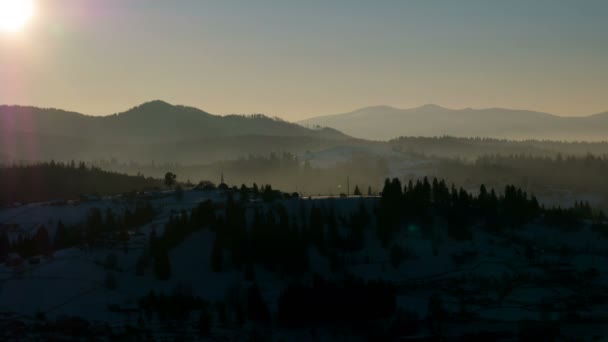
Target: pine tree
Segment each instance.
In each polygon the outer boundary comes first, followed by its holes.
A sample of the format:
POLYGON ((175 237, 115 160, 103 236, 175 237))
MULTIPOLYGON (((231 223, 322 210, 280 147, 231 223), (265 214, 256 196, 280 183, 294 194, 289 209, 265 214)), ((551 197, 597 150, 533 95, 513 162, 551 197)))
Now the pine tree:
POLYGON ((54 241, 54 250, 58 250, 70 247, 71 243, 69 235, 67 230, 65 226, 61 220, 58 220, 56 228, 56 231, 54 241))
POLYGON ((211 332, 212 318, 206 307, 205 309, 202 310, 199 318, 198 327, 200 335, 203 336, 210 335, 208 334, 211 332))
POLYGON ((326 220, 328 228, 327 237, 328 245, 333 248, 338 248, 341 244, 341 237, 338 231, 337 220, 336 222, 335 212, 332 207, 326 217, 326 220))
POLYGON ((216 239, 212 248, 210 260, 211 262, 211 269, 215 272, 221 272, 223 268, 223 251, 222 249, 219 245, 217 238, 216 239))
POLYGON ((270 322, 270 312, 267 305, 262 296, 259 287, 255 284, 249 288, 247 296, 247 315, 249 320, 257 322, 270 322))
POLYGON ((175 185, 177 176, 173 173, 171 172, 167 172, 164 177, 164 185, 170 188, 174 186, 175 185))
POLYGON ((107 208, 105 218, 105 222, 106 228, 107 226, 109 230, 115 230, 117 227, 116 219, 115 218, 113 212, 111 208, 107 208))
POLYGON ((245 203, 249 202, 249 190, 244 183, 242 185, 239 191, 239 200, 243 203, 245 203))
POLYGON ((321 209, 313 205, 310 212, 309 227, 309 232, 311 241, 321 250, 325 250, 324 219, 322 214, 321 209))
POLYGON ((405 251, 403 249, 400 245, 396 244, 391 247, 390 252, 390 256, 391 264, 394 268, 398 268, 402 262, 406 255, 405 251))
POLYGON ((266 185, 263 192, 262 197, 265 202, 269 202, 273 200, 274 198, 274 191, 273 191, 271 186, 270 185, 266 185))
POLYGON ((171 275, 171 268, 170 259, 166 248, 161 248, 155 257, 155 272, 158 279, 164 281, 170 279, 171 275))
POLYGON ((444 332, 444 324, 446 313, 443 303, 442 299, 437 294, 433 294, 429 299, 428 304, 428 310, 427 308, 428 316, 427 318, 429 326, 429 329, 433 335, 441 340, 444 332))
POLYGON ((354 191, 354 195, 357 196, 362 196, 362 194, 358 186, 359 185, 356 185, 354 191))
POLYGON ((6 258, 8 254, 10 246, 8 235, 3 231, 1 235, 0 236, 0 262, 4 261, 6 258))
POLYGON ((37 231, 34 237, 35 245, 35 253, 38 254, 49 255, 52 251, 52 247, 48 231, 43 224, 37 231))

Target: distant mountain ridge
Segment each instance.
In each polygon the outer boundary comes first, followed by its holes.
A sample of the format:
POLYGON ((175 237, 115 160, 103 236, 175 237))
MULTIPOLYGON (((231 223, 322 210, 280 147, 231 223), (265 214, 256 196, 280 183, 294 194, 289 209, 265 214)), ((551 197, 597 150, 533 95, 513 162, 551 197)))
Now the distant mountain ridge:
POLYGON ((329 147, 346 142, 358 141, 331 128, 311 129, 292 123, 259 115, 237 115, 219 116, 191 107, 172 105, 162 101, 151 101, 117 114, 105 116, 91 116, 54 109, 18 106, 0 106, 0 162, 55 160, 94 160, 116 158, 123 161, 201 163, 232 159, 254 155, 267 155, 272 152, 301 152, 311 149, 329 147))
POLYGON ((33 107, 13 106, 0 106, 0 132, 34 133, 84 139, 104 142, 110 139, 114 142, 143 143, 175 142, 214 137, 253 135, 296 137, 314 137, 324 139, 349 139, 345 135, 332 129, 309 129, 296 124, 260 115, 243 116, 239 115, 217 116, 192 107, 178 106, 157 100, 148 102, 121 113, 105 116, 92 116, 55 109, 45 109, 33 107))
POLYGON ((298 122, 306 126, 330 127, 355 137, 374 140, 388 140, 402 136, 442 136, 446 135, 460 137, 485 137, 515 139, 583 140, 608 140, 608 112, 582 117, 563 117, 537 111, 497 108, 473 109, 450 109, 431 104, 409 109, 400 109, 388 106, 375 106, 363 108, 347 113, 315 117, 298 122))

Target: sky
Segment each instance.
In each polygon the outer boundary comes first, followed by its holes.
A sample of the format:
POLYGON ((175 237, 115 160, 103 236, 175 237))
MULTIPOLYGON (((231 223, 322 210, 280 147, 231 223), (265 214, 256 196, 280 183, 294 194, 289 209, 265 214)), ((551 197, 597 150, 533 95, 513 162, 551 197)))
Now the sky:
POLYGON ((0 103, 60 108, 95 115, 113 114, 154 99, 197 107, 215 114, 262 113, 290 120, 297 120, 319 115, 347 112, 364 106, 385 105, 406 108, 432 103, 451 108, 474 108, 497 107, 530 109, 562 115, 588 115, 608 110, 608 0, 377 0, 255 0, 35 0, 35 14, 21 31, 0 33, 0 103))

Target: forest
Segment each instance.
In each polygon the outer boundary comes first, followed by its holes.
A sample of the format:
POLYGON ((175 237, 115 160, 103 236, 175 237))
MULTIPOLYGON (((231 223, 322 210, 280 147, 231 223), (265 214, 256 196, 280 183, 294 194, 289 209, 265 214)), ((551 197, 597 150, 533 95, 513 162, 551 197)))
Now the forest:
POLYGON ((429 157, 456 159, 471 161, 486 155, 527 155, 537 157, 555 157, 560 154, 564 155, 583 156, 590 154, 601 156, 608 154, 608 142, 540 140, 514 140, 490 138, 441 136, 437 137, 404 137, 389 140, 389 144, 395 151, 429 157))
POLYGON ((58 200, 78 200, 84 195, 91 196, 114 195, 134 191, 158 188, 163 185, 160 179, 147 178, 141 175, 137 176, 131 176, 103 170, 99 167, 89 166, 82 162, 77 163, 73 161, 68 163, 51 161, 38 163, 18 164, 0 166, 0 204, 5 206, 17 203, 28 203, 58 200))
POLYGON ((580 196, 599 196, 600 200, 593 205, 605 208, 607 203, 608 195, 608 185, 605 178, 608 173, 608 158, 604 156, 597 156, 590 154, 578 156, 557 154, 551 157, 532 156, 527 154, 517 155, 488 155, 480 157, 471 163, 454 159, 441 161, 438 166, 438 175, 457 183, 470 187, 477 187, 482 184, 499 188, 503 187, 507 184, 515 184, 539 195, 553 195, 563 192, 580 196))

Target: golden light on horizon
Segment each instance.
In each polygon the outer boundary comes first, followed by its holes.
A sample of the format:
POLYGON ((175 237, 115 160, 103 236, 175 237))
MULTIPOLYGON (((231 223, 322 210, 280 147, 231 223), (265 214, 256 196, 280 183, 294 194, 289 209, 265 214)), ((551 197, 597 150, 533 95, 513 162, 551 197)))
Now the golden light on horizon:
POLYGON ((33 15, 34 11, 34 5, 33 0, 0 0, 0 32, 16 32, 22 29, 33 15))

